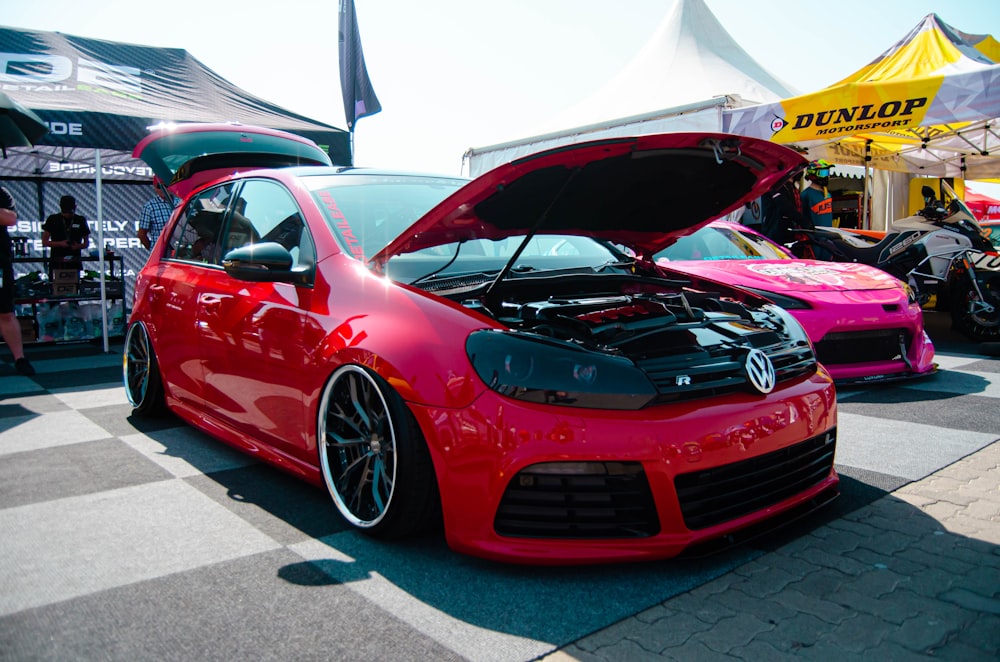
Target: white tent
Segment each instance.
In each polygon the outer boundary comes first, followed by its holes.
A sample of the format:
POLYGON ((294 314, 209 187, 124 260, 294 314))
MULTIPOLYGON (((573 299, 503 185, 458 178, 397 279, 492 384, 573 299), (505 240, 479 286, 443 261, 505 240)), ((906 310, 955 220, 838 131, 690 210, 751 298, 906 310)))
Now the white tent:
POLYGON ((772 102, 795 95, 796 91, 768 72, 740 47, 701 0, 675 0, 674 4, 649 41, 620 73, 587 99, 553 120, 535 136, 486 147, 468 149, 465 155, 472 177, 506 162, 541 150, 595 139, 673 131, 721 131, 723 124, 722 114, 725 109, 772 102))

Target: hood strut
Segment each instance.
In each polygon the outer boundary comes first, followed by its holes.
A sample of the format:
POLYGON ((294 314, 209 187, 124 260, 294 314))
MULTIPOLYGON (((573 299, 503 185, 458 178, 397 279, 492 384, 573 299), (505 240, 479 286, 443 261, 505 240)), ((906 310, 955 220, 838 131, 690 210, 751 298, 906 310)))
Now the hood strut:
POLYGON ((520 244, 511 257, 487 288, 482 297, 483 303, 486 308, 492 310, 494 301, 493 292, 505 278, 513 268, 522 253, 533 238, 545 224, 553 207, 562 197, 565 190, 575 179, 582 170, 578 167, 573 169, 545 209, 529 230, 520 244))

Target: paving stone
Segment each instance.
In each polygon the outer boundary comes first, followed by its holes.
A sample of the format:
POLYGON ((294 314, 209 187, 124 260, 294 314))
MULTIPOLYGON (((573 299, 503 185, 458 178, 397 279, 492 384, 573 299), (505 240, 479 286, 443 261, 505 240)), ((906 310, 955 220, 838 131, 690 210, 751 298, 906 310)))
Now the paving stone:
POLYGON ((840 529, 854 533, 865 540, 879 535, 883 532, 870 525, 855 519, 857 516, 856 512, 844 518, 828 523, 827 527, 833 529, 840 529))
POLYGON ((635 618, 646 623, 654 623, 662 619, 676 616, 681 612, 668 608, 665 604, 657 605, 635 615, 635 618))
MULTIPOLYGON (((692 641, 680 647, 668 649, 661 652, 660 660, 674 660, 680 662, 716 662, 739 659, 712 649, 708 647, 702 642, 692 641)), ((618 658, 625 662, 631 662, 631 658, 618 658)))
POLYGON ((943 621, 920 613, 918 616, 908 620, 888 636, 890 640, 912 651, 924 653, 945 643, 956 630, 943 621))
POLYGON ((1000 616, 993 614, 980 614, 975 620, 966 625, 957 639, 966 645, 993 654, 993 660, 1000 659, 1000 616))
POLYGON ((660 621, 654 624, 646 624, 643 629, 621 630, 625 638, 640 642, 645 649, 658 652, 671 647, 681 646, 698 634, 711 631, 713 626, 689 614, 678 614, 666 620, 660 621))
POLYGON ((1000 546, 993 542, 978 540, 960 536, 953 536, 953 546, 950 552, 957 558, 977 566, 982 565, 989 565, 996 568, 1000 568, 1000 546))
POLYGON ((900 556, 889 555, 876 552, 872 550, 864 548, 860 548, 849 554, 850 557, 874 569, 887 570, 901 578, 905 578, 921 570, 923 567, 900 556))
POLYGON ((810 561, 823 568, 835 570, 849 576, 856 576, 864 573, 870 570, 870 566, 848 556, 844 555, 830 553, 824 550, 815 550, 810 553, 810 561))
POLYGON ((961 576, 935 567, 924 569, 910 576, 906 588, 920 595, 930 598, 936 598, 952 588, 956 578, 961 576))
MULTIPOLYGON (((966 589, 959 588, 944 592, 939 598, 960 607, 994 614, 1000 614, 1000 599, 985 597, 982 595, 966 589)), ((997 636, 1000 637, 1000 631, 997 636)))
POLYGON ((960 513, 947 520, 947 527, 950 532, 1000 545, 1000 522, 986 522, 982 520, 965 517, 960 513))
POLYGON ((995 567, 977 567, 955 580, 953 585, 957 588, 964 588, 987 598, 1000 598, 1000 575, 995 567))
POLYGON ((997 652, 995 648, 993 651, 986 651, 967 645, 962 642, 949 641, 946 645, 931 651, 933 659, 945 660, 955 662, 995 662, 997 658, 997 652))
POLYGON ((851 616, 852 612, 834 602, 827 600, 805 595, 796 590, 790 588, 780 594, 776 595, 774 599, 790 609, 813 615, 828 623, 838 624, 851 616))
POLYGON ((746 646, 734 648, 729 654, 734 657, 744 660, 765 660, 768 662, 801 662, 804 656, 800 655, 801 648, 795 652, 786 652, 780 651, 773 646, 758 640, 755 640, 746 646))
MULTIPOLYGON (((901 519, 888 517, 882 513, 872 514, 865 522, 880 529, 879 535, 884 535, 885 532, 892 531, 904 534, 912 534, 913 528, 910 518, 901 519)), ((951 508, 957 510, 955 506, 951 504, 951 508)), ((935 504, 929 507, 935 507, 935 504)), ((926 519, 925 515, 922 519, 926 519)))
POLYGON ((933 554, 929 553, 924 549, 918 545, 902 551, 896 556, 928 568, 934 568, 940 571, 953 575, 960 575, 968 573, 974 566, 967 562, 955 558, 949 555, 933 554))
POLYGON ((789 587, 806 595, 823 598, 837 591, 849 580, 849 576, 832 569, 825 569, 804 578, 789 587))
POLYGON ((831 535, 825 537, 822 545, 821 550, 832 554, 842 554, 853 550, 870 538, 868 538, 852 531, 830 528, 831 535))
POLYGON ((612 662, 634 662, 651 661, 662 662, 662 658, 658 653, 647 650, 633 640, 622 640, 612 645, 600 648, 592 653, 597 659, 612 662))
MULTIPOLYGON (((829 596, 829 599, 850 610, 879 617, 894 625, 899 625, 920 613, 919 604, 913 599, 905 600, 895 599, 895 594, 891 593, 882 597, 874 597, 860 593, 854 590, 856 584, 852 585, 829 596)), ((912 596, 915 594, 908 593, 900 597, 912 596)))
POLYGON ((859 546, 879 553, 893 555, 911 547, 919 540, 920 536, 912 533, 902 533, 894 531, 888 531, 878 536, 862 541, 859 546))
POLYGON ((711 625, 715 624, 724 619, 731 617, 736 613, 711 598, 703 599, 688 593, 671 600, 670 605, 678 611, 691 614, 700 620, 711 625))
POLYGON ((858 613, 823 635, 819 641, 828 641, 849 652, 859 655, 870 649, 879 645, 883 640, 887 638, 890 632, 896 629, 896 625, 888 622, 881 618, 868 614, 858 613))
POLYGON ((816 572, 816 566, 801 558, 784 554, 780 550, 754 560, 739 567, 734 572, 741 577, 752 578, 764 573, 770 572, 776 568, 796 577, 804 577, 810 573, 816 572))
POLYGON ((690 639, 691 643, 700 642, 713 651, 725 653, 736 647, 746 646, 757 637, 760 633, 772 630, 777 626, 748 613, 736 613, 733 617, 721 620, 716 627, 704 632, 694 634, 690 639))
POLYGON ((784 568, 776 567, 763 569, 744 579, 745 581, 735 586, 737 590, 755 598, 765 598, 783 590, 790 584, 800 580, 801 576, 787 572, 784 568))
POLYGON ((893 493, 893 498, 897 498, 911 505, 921 509, 927 505, 936 502, 937 498, 932 498, 917 492, 911 492, 902 491, 893 493))
POLYGON ((767 643, 782 652, 791 653, 801 650, 811 651, 812 647, 820 640, 823 635, 831 630, 834 626, 814 616, 799 612, 789 618, 780 620, 773 629, 758 635, 757 640, 767 643))
POLYGON ((773 599, 761 598, 749 595, 738 588, 718 595, 713 600, 736 613, 748 613, 753 614, 763 621, 772 624, 778 620, 791 617, 794 613, 773 599))

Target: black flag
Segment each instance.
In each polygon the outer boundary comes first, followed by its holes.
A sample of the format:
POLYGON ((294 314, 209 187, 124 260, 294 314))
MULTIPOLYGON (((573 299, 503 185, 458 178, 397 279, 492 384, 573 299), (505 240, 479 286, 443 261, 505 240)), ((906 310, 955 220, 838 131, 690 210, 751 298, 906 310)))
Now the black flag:
POLYGON ((346 123, 352 133, 357 119, 380 112, 381 106, 373 90, 366 68, 355 11, 354 0, 340 0, 339 27, 339 42, 340 76, 346 123))

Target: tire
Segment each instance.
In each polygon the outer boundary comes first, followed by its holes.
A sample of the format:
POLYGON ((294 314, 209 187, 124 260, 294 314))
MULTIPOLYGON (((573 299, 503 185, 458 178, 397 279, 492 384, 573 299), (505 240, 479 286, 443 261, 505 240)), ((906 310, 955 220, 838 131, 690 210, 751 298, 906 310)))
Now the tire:
POLYGON ((971 339, 979 342, 1000 340, 1000 273, 989 273, 980 277, 979 289, 984 298, 980 299, 974 288, 969 285, 953 290, 952 320, 954 328, 971 339), (985 305, 992 306, 992 311, 986 310, 985 305))
POLYGON ((165 414, 167 410, 159 367, 145 327, 140 321, 130 326, 125 337, 123 363, 123 378, 126 394, 135 414, 152 417, 165 414))
POLYGON ((372 537, 386 539, 401 538, 425 531, 439 519, 440 507, 437 484, 428 449, 416 422, 399 395, 378 375, 361 366, 348 364, 335 371, 323 391, 318 410, 317 435, 320 466, 327 489, 339 513, 353 527, 372 537))

